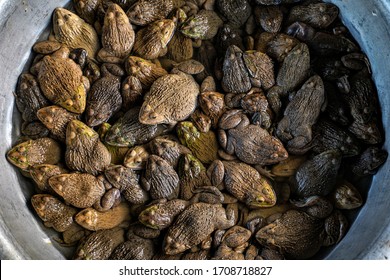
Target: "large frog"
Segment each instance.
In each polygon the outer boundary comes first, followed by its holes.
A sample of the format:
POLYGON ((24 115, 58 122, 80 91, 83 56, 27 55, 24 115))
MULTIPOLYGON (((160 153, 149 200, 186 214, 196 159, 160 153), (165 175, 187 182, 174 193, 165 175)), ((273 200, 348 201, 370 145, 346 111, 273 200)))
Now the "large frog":
POLYGON ((86 105, 86 95, 90 85, 88 79, 84 77, 81 68, 73 60, 69 58, 69 49, 65 48, 62 48, 51 55, 45 55, 38 65, 38 81, 42 91, 46 98, 52 102, 74 113, 83 113, 86 105))

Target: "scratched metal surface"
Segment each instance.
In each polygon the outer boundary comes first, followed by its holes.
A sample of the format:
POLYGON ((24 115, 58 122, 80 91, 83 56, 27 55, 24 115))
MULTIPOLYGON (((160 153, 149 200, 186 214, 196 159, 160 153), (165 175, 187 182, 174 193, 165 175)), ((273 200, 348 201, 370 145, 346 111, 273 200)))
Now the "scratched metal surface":
MULTIPOLYGON (((51 19, 51 13, 55 7, 65 5, 70 1, 62 0, 16 0, 12 1, 0 0, 0 140, 0 259, 61 259, 70 256, 72 252, 50 241, 55 235, 53 231, 44 228, 31 209, 28 199, 32 193, 32 185, 13 167, 9 164, 4 156, 16 140, 19 134, 20 118, 14 107, 13 92, 19 75, 23 70, 31 54, 31 46, 41 36, 51 19)), ((390 95, 387 91, 390 87, 390 77, 387 69, 390 64, 390 0, 330 0, 339 6, 343 20, 368 56, 371 62, 374 77, 381 103, 384 127, 390 129, 389 117, 390 113, 390 95)), ((390 188, 387 184, 390 180, 390 165, 388 161, 373 179, 366 203, 359 213, 348 233, 338 246, 324 253, 323 257, 327 259, 387 259, 390 255, 390 188)), ((384 147, 389 150, 389 137, 387 137, 384 147)))

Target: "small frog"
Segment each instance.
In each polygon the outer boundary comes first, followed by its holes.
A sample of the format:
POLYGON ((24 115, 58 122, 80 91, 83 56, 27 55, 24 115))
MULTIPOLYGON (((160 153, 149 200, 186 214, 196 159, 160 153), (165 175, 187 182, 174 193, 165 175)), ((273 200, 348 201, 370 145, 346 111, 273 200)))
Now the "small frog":
POLYGON ((180 29, 181 33, 188 37, 195 39, 208 40, 213 38, 217 34, 218 30, 223 24, 223 22, 216 12, 209 10, 201 9, 196 15, 190 16, 187 20, 182 23, 180 29))
POLYGON ((124 222, 131 220, 130 212, 130 208, 127 202, 123 202, 118 205, 105 212, 100 212, 93 208, 87 208, 82 210, 76 214, 74 218, 76 222, 84 228, 89 229, 87 230, 95 231, 107 229, 111 229, 120 225, 124 222))
POLYGON ((132 26, 129 21, 129 19, 123 10, 119 5, 115 4, 111 4, 108 8, 105 15, 101 38, 102 38, 102 44, 103 48, 98 52, 97 56, 101 61, 113 63, 119 63, 123 61, 130 53, 133 47, 135 38, 135 34, 132 26))
POLYGON ((381 165, 382 165, 386 162, 388 155, 387 151, 375 146, 371 146, 366 149, 359 155, 353 158, 353 160, 350 165, 353 174, 363 177, 364 176, 373 175, 377 172, 381 165))
POLYGON ((183 252, 190 248, 199 244, 210 236, 213 231, 217 229, 226 229, 232 227, 234 224, 235 217, 232 211, 227 211, 219 204, 211 204, 199 202, 201 203, 196 203, 189 206, 178 216, 173 225, 169 227, 168 231, 165 236, 163 243, 163 249, 165 254, 170 255, 175 255, 183 252))
POLYGON ((144 176, 140 179, 145 190, 150 192, 151 199, 159 199, 163 198, 172 199, 177 198, 179 194, 179 179, 178 175, 171 165, 166 161, 160 157, 155 155, 151 155, 148 159, 144 176))
POLYGON ((192 122, 185 121, 179 123, 176 128, 179 139, 181 143, 190 149, 194 156, 198 159, 203 163, 208 164, 218 158, 218 144, 216 136, 214 132, 210 130, 206 133, 201 132, 196 128, 192 122))
POLYGON ((154 203, 153 203, 145 209, 140 213, 138 218, 141 223, 150 228, 162 230, 169 227, 177 216, 191 203, 187 200, 175 199, 168 201, 165 199, 163 199, 154 203))
POLYGON ((38 69, 38 81, 41 89, 46 98, 55 104, 61 106, 71 112, 80 114, 84 112, 86 104, 86 94, 90 86, 89 81, 85 76, 84 78, 81 68, 73 60, 69 58, 69 49, 65 48, 62 48, 50 55, 46 55, 36 66, 38 69))
POLYGON ((129 56, 125 61, 125 68, 128 75, 136 77, 142 85, 142 89, 148 90, 155 81, 156 80, 161 77, 168 74, 168 73, 165 69, 149 60, 134 56, 129 56))
POLYGON ((46 137, 42 138, 39 138, 35 140, 31 140, 25 141, 12 147, 12 149, 7 152, 7 157, 8 161, 17 167, 22 170, 29 170, 32 166, 40 164, 51 164, 55 165, 60 162, 62 152, 61 145, 56 141, 51 138, 46 137))
POLYGON ((156 246, 152 239, 148 239, 140 237, 134 234, 129 235, 127 233, 127 240, 116 247, 113 251, 109 257, 110 260, 150 260, 155 254, 156 250, 156 246))
POLYGON ((330 216, 325 219, 324 224, 324 229, 323 236, 324 240, 323 242, 323 246, 330 246, 338 243, 344 236, 345 235, 349 225, 348 222, 347 218, 342 214, 340 210, 334 210, 330 216))
POLYGON ((175 25, 174 21, 167 19, 163 19, 154 22, 145 27, 141 29, 136 33, 134 47, 133 45, 133 50, 136 55, 141 57, 145 59, 155 59, 159 57, 164 56, 167 52, 167 46, 173 35, 175 29, 175 25))
POLYGON ((227 161, 222 161, 222 165, 218 159, 208 169, 212 170, 211 175, 214 184, 217 185, 223 184, 224 188, 237 199, 252 208, 271 207, 276 204, 276 194, 269 181, 261 176, 258 171, 249 165, 241 162, 227 161))
POLYGON ((186 154, 181 157, 179 161, 178 172, 180 180, 180 198, 186 200, 190 200, 196 192, 196 189, 200 189, 204 186, 211 186, 211 182, 207 175, 206 169, 202 163, 194 156, 190 154, 186 154))
POLYGON ((163 134, 169 130, 165 125, 161 124, 145 124, 139 121, 139 117, 141 113, 141 108, 138 106, 132 108, 124 114, 121 118, 116 121, 106 134, 104 142, 109 144, 109 145, 121 147, 131 147, 137 145, 144 144, 148 142, 154 138, 163 134))
POLYGON ((31 177, 34 181, 39 192, 43 192, 52 194, 56 194, 55 193, 51 188, 48 182, 49 178, 56 175, 68 173, 68 170, 63 167, 59 165, 47 164, 37 164, 39 165, 35 165, 30 168, 30 173, 31 177))
POLYGON ((276 132, 277 136, 284 142, 287 144, 287 150, 293 153, 299 154, 307 151, 311 147, 307 148, 312 140, 312 127, 316 122, 320 113, 325 109, 326 105, 324 87, 323 81, 320 76, 316 75, 308 79, 298 92, 294 96, 293 98, 287 106, 284 112, 284 116, 278 124, 276 132))
POLYGON ((334 190, 330 195, 331 200, 334 204, 335 208, 340 209, 347 209, 347 210, 359 208, 363 204, 363 200, 362 196, 357 188, 351 183, 345 180, 341 182, 337 183, 337 184, 334 190))
POLYGON ((150 154, 149 149, 145 146, 147 145, 139 145, 133 147, 129 149, 125 156, 123 164, 126 167, 130 168, 134 170, 140 170, 145 169, 147 160, 150 154))
POLYGON ((179 142, 169 138, 160 136, 161 137, 157 137, 151 141, 148 145, 152 154, 159 156, 165 160, 175 168, 177 167, 179 160, 179 159, 182 155, 191 153, 190 149, 180 144, 179 142))
POLYGON ((226 152, 231 155, 235 154, 239 159, 246 163, 264 165, 274 164, 286 159, 288 157, 288 153, 279 139, 273 136, 266 130, 257 125, 250 124, 248 117, 239 109, 228 110, 220 119, 219 124, 219 143, 226 152))
POLYGON ((104 172, 105 176, 112 185, 120 191, 122 195, 126 200, 132 204, 142 204, 149 200, 149 196, 147 192, 139 185, 139 177, 131 168, 125 167, 121 165, 112 165, 107 167, 104 172))

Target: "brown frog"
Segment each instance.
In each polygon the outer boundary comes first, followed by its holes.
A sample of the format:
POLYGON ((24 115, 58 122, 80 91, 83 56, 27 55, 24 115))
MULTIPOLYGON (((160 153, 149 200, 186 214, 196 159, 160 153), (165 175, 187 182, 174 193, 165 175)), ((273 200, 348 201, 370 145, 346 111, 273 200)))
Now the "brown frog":
POLYGON ((351 183, 345 180, 341 181, 343 182, 338 182, 334 190, 330 195, 330 199, 334 204, 335 208, 340 209, 349 209, 347 210, 359 208, 363 204, 363 200, 362 196, 357 188, 351 183))
POLYGON ((17 88, 15 94, 15 99, 16 105, 18 109, 22 115, 22 119, 27 122, 30 122, 38 119, 37 114, 38 110, 49 105, 49 103, 41 91, 36 77, 30 74, 26 73, 19 76, 17 88))
POLYGON ((287 158, 288 154, 280 140, 272 135, 266 130, 257 125, 250 124, 248 117, 240 110, 236 109, 227 111, 220 119, 219 124, 219 143, 228 154, 234 154, 241 160, 246 163, 251 164, 267 165, 277 163, 287 158))
POLYGON ((65 162, 70 169, 82 172, 87 172, 96 175, 107 167, 111 162, 111 155, 102 142, 100 141, 98 133, 79 120, 71 120, 67 126, 66 141, 65 162))
POLYGON ((272 223, 260 229, 256 234, 256 238, 259 243, 264 246, 276 249, 288 258, 297 259, 306 259, 312 257, 319 250, 323 243, 323 240, 321 234, 324 228, 324 225, 322 220, 314 218, 304 212, 295 210, 289 210, 278 219, 272 223))
POLYGON ((308 79, 298 92, 294 96, 288 105, 284 112, 284 116, 278 124, 276 132, 277 136, 284 142, 287 144, 287 150, 293 153, 299 154, 308 150, 307 145, 309 145, 312 140, 312 127, 316 122, 319 115, 324 109, 326 105, 325 99, 324 86, 322 80, 319 76, 315 75, 308 79))
POLYGON ((108 259, 109 257, 116 247, 125 241, 124 234, 124 229, 116 227, 112 229, 100 230, 92 233, 82 240, 79 244, 74 255, 74 259, 79 260, 101 260, 108 259))
POLYGON ((200 202, 188 206, 177 218, 166 234, 164 239, 163 246, 164 253, 168 255, 175 255, 183 252, 190 248, 199 244, 210 236, 213 231, 217 229, 226 229, 233 226, 235 218, 233 212, 228 212, 219 204, 209 204, 200 202))
POLYGON ((171 12, 176 8, 178 8, 184 4, 184 0, 138 0, 131 6, 127 12, 127 16, 128 16, 131 22, 137 25, 144 26, 156 21, 166 18, 169 14, 171 12))
POLYGON ((69 49, 65 48, 63 48, 50 55, 44 56, 37 66, 38 68, 38 81, 41 89, 46 98, 55 104, 61 106, 71 112, 80 114, 84 112, 86 104, 86 95, 90 85, 88 79, 84 77, 81 69, 74 61, 69 58, 69 49))
POLYGON ((307 197, 315 195, 322 196, 328 195, 335 187, 336 181, 342 158, 342 154, 337 150, 329 150, 317 155, 303 163, 297 170, 295 175, 292 181, 295 188, 295 195, 299 197, 307 197))
POLYGON ((51 188, 48 182, 49 178, 56 175, 68 173, 68 170, 61 166, 62 165, 44 164, 37 164, 39 165, 35 165, 30 168, 30 173, 31 177, 34 181, 39 192, 42 192, 54 194, 55 193, 51 188))
POLYGON ((62 153, 60 144, 56 141, 51 138, 46 137, 33 140, 25 141, 16 145, 10 150, 7 153, 7 159, 14 165, 22 170, 27 170, 31 167, 35 165, 42 164, 51 164, 55 165, 60 162, 62 153))
POLYGON ((370 146, 364 150, 361 154, 355 157, 351 163, 350 167, 353 173, 357 176, 366 176, 376 174, 381 165, 382 165, 386 162, 388 155, 387 151, 375 146, 370 146))
POLYGON ((136 33, 134 47, 133 45, 133 50, 136 55, 141 57, 145 59, 155 59, 164 55, 167 53, 167 46, 173 35, 175 28, 175 24, 172 20, 166 19, 156 21, 141 29, 136 33))
POLYGON ((115 75, 118 74, 124 74, 122 69, 116 65, 109 64, 105 64, 101 67, 102 71, 102 76, 93 83, 87 98, 85 121, 88 126, 93 127, 97 126, 107 121, 120 110, 122 105, 121 84, 120 76, 115 75), (108 67, 114 68, 112 70, 108 67))
POLYGON ((80 118, 79 114, 72 113, 61 107, 56 105, 44 107, 37 111, 37 116, 40 121, 49 129, 51 133, 53 138, 57 139, 60 141, 65 142, 66 136, 66 129, 69 122, 73 120, 79 120, 80 118))
POLYGON ((164 199, 153 203, 141 212, 138 217, 139 221, 146 226, 151 228, 156 229, 162 230, 169 227, 177 216, 191 203, 187 200, 175 199, 168 201, 164 199))
POLYGON ((120 225, 124 222, 131 220, 130 211, 130 207, 127 202, 123 202, 118 205, 105 212, 100 212, 93 208, 87 208, 82 210, 76 214, 74 218, 76 222, 84 228, 92 231, 96 231, 106 229, 111 229, 120 225))
POLYGON ((177 198, 179 193, 179 179, 178 175, 171 165, 166 161, 160 157, 155 155, 151 155, 148 159, 144 176, 140 179, 145 190, 149 191, 152 199, 159 199, 163 198, 172 199, 177 198))
POLYGON ((105 15, 101 38, 102 38, 102 49, 98 52, 97 57, 101 60, 106 62, 115 63, 119 63, 123 61, 130 53, 133 47, 135 39, 135 34, 132 26, 129 21, 129 19, 123 10, 119 5, 115 4, 111 4, 108 8, 105 15))
POLYGON ((241 162, 227 161, 222 161, 222 163, 217 160, 208 168, 212 170, 211 177, 215 185, 223 184, 224 188, 237 199, 252 208, 271 207, 276 204, 276 195, 269 181, 261 176, 258 171, 249 165, 241 162))
POLYGON ((187 20, 182 23, 180 29, 181 33, 188 37, 195 39, 208 40, 213 38, 217 34, 218 30, 223 24, 223 22, 216 12, 209 10, 201 9, 196 15, 190 16, 187 20))
POLYGON ((145 146, 147 145, 139 145, 133 147, 129 149, 125 156, 123 163, 124 166, 130 168, 134 170, 140 170, 145 169, 147 160, 150 154, 149 149, 145 146))
POLYGON ((104 172, 105 176, 112 185, 119 190, 120 190, 121 194, 126 200, 132 204, 142 204, 149 200, 149 196, 147 192, 140 186, 139 181, 139 176, 131 168, 125 167, 121 165, 112 165, 107 167, 104 172))
POLYGON ((94 28, 77 15, 70 11, 66 9, 62 8, 56 8, 53 15, 53 24, 54 38, 59 42, 66 45, 71 49, 82 48, 86 50, 90 58, 95 59, 96 54, 100 47, 100 42, 97 34, 94 28))
POLYGON ((186 147, 180 144, 179 142, 169 138, 160 136, 152 140, 148 145, 152 154, 159 156, 165 160, 175 168, 177 167, 179 160, 182 155, 191 153, 191 151, 186 147))
POLYGON ((178 71, 178 72, 162 76, 155 81, 146 95, 139 114, 139 121, 144 124, 150 125, 161 124, 175 125, 179 121, 185 120, 186 118, 190 116, 195 109, 197 104, 197 98, 200 92, 200 88, 197 82, 188 74, 178 71))

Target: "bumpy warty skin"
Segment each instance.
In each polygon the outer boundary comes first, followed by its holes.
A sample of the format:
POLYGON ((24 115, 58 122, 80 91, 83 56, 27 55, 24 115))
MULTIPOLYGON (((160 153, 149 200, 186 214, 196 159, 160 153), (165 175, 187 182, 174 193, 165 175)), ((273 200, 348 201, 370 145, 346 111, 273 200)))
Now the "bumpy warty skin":
POLYGON ((146 124, 174 124, 177 122, 188 118, 195 109, 197 105, 197 98, 200 92, 199 86, 191 76, 183 73, 178 74, 169 74, 161 77, 154 82, 149 91, 144 98, 144 102, 141 108, 139 118, 140 122, 146 124))

